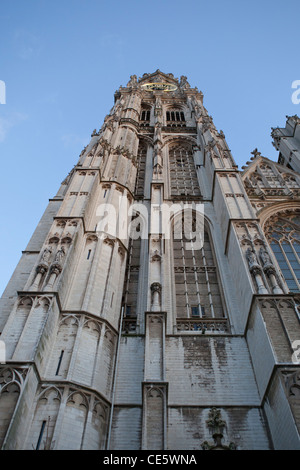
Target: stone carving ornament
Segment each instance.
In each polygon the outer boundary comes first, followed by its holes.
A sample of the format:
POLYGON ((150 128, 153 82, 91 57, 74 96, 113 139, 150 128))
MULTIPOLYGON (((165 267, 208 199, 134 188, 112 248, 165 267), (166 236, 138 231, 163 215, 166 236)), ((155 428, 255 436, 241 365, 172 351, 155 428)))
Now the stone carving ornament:
POLYGON ((151 310, 154 311, 159 311, 161 307, 161 285, 159 282, 155 282, 151 284, 151 310))
POLYGON ((226 422, 221 419, 221 411, 214 407, 210 409, 209 418, 206 422, 207 426, 211 431, 214 442, 210 444, 208 441, 204 441, 201 446, 203 450, 235 450, 238 448, 234 442, 230 442, 229 445, 223 445, 222 441, 224 437, 224 430, 226 427, 226 422))

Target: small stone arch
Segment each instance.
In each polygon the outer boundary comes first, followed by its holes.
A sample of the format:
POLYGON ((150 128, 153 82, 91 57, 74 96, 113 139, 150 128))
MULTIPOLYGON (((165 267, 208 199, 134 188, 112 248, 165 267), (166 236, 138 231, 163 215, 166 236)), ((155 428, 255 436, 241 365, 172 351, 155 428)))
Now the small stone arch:
POLYGON ((23 298, 22 296, 18 303, 18 308, 23 308, 30 309, 32 307, 33 303, 33 298, 29 296, 24 296, 23 298))
POLYGON ((69 404, 78 408, 85 408, 87 411, 89 408, 89 397, 83 392, 79 390, 73 390, 69 395, 66 402, 67 406, 69 404))
POLYGON ((164 138, 164 141, 162 147, 163 148, 167 146, 169 149, 173 147, 179 145, 177 144, 187 145, 191 146, 191 149, 198 146, 197 140, 193 137, 189 136, 168 136, 164 138))
POLYGON ((37 398, 37 401, 40 402, 44 401, 46 403, 48 402, 50 397, 52 398, 50 399, 54 401, 58 400, 60 403, 62 399, 62 390, 61 390, 57 387, 53 385, 47 387, 41 391, 37 398))
POLYGON ((86 318, 83 324, 83 328, 86 328, 91 330, 95 332, 100 336, 101 330, 101 323, 89 318, 86 318))

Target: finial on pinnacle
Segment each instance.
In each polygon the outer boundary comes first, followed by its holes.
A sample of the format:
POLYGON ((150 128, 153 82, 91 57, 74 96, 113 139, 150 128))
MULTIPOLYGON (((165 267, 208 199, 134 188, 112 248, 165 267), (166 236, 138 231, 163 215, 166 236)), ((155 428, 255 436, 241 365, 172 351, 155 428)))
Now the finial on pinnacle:
POLYGON ((251 160, 252 160, 260 156, 261 156, 261 151, 260 153, 256 147, 251 153, 253 156, 252 158, 251 156, 251 160))

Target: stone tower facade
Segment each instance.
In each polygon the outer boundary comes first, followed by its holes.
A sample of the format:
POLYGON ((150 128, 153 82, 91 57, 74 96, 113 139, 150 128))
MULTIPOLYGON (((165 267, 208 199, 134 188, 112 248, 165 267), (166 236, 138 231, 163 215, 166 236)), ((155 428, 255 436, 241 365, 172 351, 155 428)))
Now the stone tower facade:
POLYGON ((204 106, 202 93, 189 85, 186 77, 177 78, 159 71, 138 78, 134 76, 115 93, 115 103, 99 132, 93 131, 90 142, 46 209, 1 299, 0 340, 6 354, 0 369, 0 444, 2 449, 107 449, 111 450, 210 449, 300 449, 300 372, 296 346, 300 344, 299 306, 300 278, 300 173, 299 118, 288 118, 286 129, 273 129, 274 145, 281 151, 278 164, 255 152, 242 172, 238 170, 222 131, 218 131, 204 106))

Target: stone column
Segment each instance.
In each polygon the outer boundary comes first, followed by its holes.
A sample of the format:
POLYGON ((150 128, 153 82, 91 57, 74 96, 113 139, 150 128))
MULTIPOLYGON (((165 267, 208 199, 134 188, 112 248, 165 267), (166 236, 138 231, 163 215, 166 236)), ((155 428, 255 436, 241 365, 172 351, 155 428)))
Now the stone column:
POLYGON ((34 279, 34 281, 29 290, 32 291, 36 290, 38 289, 42 278, 47 271, 48 269, 48 265, 42 263, 38 265, 36 269, 36 275, 34 279))
POLYGON ((145 358, 145 367, 143 387, 143 415, 142 438, 142 449, 157 450, 163 449, 167 446, 165 442, 166 438, 167 392, 167 384, 165 381, 165 330, 166 312, 146 312, 145 358))
POLYGON ((160 311, 161 309, 161 284, 157 282, 153 282, 151 286, 151 311, 160 311))
POLYGON ((44 290, 47 291, 52 291, 53 289, 54 284, 57 278, 62 270, 62 268, 60 264, 56 263, 57 264, 53 264, 50 269, 50 277, 46 286, 44 290))
POLYGON ((276 275, 276 270, 274 266, 271 261, 270 257, 267 251, 264 247, 261 247, 259 251, 259 255, 263 265, 263 269, 266 274, 270 280, 272 291, 275 294, 283 294, 283 292, 278 283, 276 275))
POLYGON ((250 272, 251 272, 255 279, 257 287, 257 290, 259 294, 267 294, 268 292, 264 284, 262 276, 262 269, 260 265, 258 264, 255 253, 250 249, 252 248, 248 248, 246 252, 246 257, 248 261, 249 267, 250 272))

